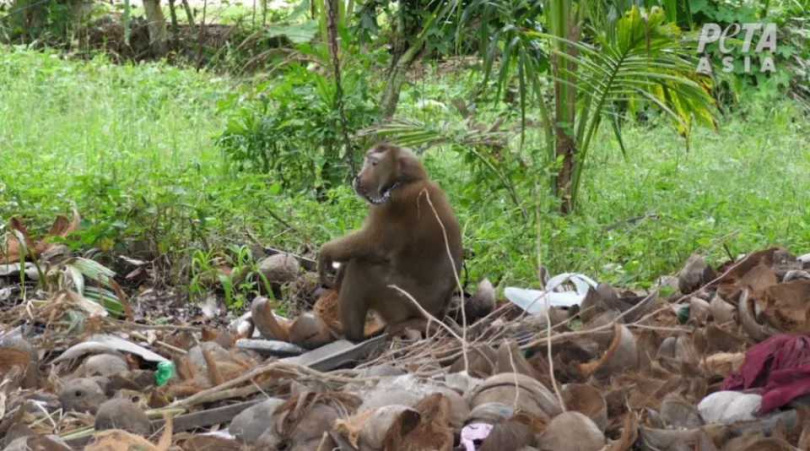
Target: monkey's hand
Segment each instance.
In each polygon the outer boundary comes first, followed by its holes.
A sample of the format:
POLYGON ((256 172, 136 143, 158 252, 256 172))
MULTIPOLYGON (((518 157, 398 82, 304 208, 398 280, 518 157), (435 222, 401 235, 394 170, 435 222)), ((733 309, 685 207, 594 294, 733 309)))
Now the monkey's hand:
POLYGON ((327 278, 328 272, 332 271, 334 262, 346 263, 351 260, 356 259, 368 261, 382 264, 388 262, 388 258, 378 240, 370 239, 366 233, 361 231, 352 233, 341 238, 328 242, 321 247, 318 260, 318 271, 320 283, 327 287, 332 287, 333 285, 327 278))
POLYGON ((328 273, 330 269, 332 269, 334 260, 333 259, 331 249, 328 243, 321 248, 319 253, 317 271, 318 269, 319 280, 320 284, 327 288, 332 288, 334 284, 331 280, 328 279, 328 273))

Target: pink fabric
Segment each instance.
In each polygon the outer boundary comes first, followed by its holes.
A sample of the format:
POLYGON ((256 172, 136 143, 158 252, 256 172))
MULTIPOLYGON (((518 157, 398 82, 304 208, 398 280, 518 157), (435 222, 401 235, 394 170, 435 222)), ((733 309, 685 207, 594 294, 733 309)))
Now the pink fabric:
POLYGON ((728 376, 723 383, 723 390, 746 390, 753 389, 762 394, 763 398, 760 413, 765 413, 785 405, 796 398, 810 393, 810 336, 781 334, 774 336, 750 348, 746 354, 744 362, 739 371, 728 376))

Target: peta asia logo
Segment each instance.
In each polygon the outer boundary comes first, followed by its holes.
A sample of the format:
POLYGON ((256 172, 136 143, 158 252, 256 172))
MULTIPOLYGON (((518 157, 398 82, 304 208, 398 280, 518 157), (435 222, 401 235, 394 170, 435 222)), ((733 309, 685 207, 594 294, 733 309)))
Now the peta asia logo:
POLYGON ((723 29, 718 24, 708 23, 703 26, 699 37, 698 52, 701 56, 697 68, 698 73, 711 74, 712 68, 709 56, 703 54, 708 43, 718 43, 719 51, 724 55, 721 60, 724 72, 733 72, 735 61, 742 61, 744 72, 749 73, 756 71, 774 73, 775 69, 772 52, 776 52, 777 44, 777 28, 775 23, 745 23, 741 24, 735 23, 723 29), (763 55, 758 61, 754 61, 753 68, 751 54, 759 54, 768 51, 772 53, 763 55), (738 45, 741 52, 737 57, 731 54, 738 45))

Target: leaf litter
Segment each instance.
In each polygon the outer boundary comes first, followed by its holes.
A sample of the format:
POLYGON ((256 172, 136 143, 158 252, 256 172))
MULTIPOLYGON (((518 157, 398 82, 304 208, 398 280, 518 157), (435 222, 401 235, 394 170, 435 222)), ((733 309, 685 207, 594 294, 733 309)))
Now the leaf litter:
MULTIPOLYGON (((0 330, 0 434, 2 449, 181 450, 204 449, 311 450, 715 450, 807 449, 810 441, 810 259, 779 248, 760 250, 712 268, 700 255, 691 256, 676 277, 665 277, 649 292, 624 291, 574 274, 560 276, 576 286, 546 291, 515 289, 520 302, 497 299, 491 284, 484 280, 473 293, 461 293, 441 326, 390 328, 371 314, 366 325, 367 340, 358 344, 342 340, 336 292, 312 285, 311 261, 279 252, 259 264, 269 285, 295 287, 301 299, 312 300, 294 317, 287 317, 272 298, 256 297, 245 315, 227 320, 216 310, 183 305, 170 291, 143 289, 127 294, 125 279, 95 260, 56 247, 49 237, 66 236, 78 227, 78 213, 72 221, 59 217, 47 237, 35 242, 20 221, 13 221, 2 254, 0 330), (545 307, 529 303, 529 295, 542 297, 545 307), (170 323, 158 323, 160 316, 173 318, 170 323)), ((148 263, 121 256, 130 271, 147 271, 148 263)))

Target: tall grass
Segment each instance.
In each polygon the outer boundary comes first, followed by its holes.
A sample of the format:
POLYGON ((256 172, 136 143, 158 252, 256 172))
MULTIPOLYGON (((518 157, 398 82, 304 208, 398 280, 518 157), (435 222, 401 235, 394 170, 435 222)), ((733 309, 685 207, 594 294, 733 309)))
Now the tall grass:
MULTIPOLYGON (((318 203, 311 194, 279 192, 268 176, 232 172, 212 142, 225 124, 218 106, 233 100, 240 87, 215 77, 155 64, 116 67, 101 58, 86 62, 68 62, 53 54, 0 50, 0 223, 7 224, 10 215, 22 215, 40 231, 74 202, 85 219, 75 247, 94 247, 135 256, 167 255, 174 261, 187 264, 192 249, 225 247, 234 243, 248 243, 247 231, 267 243, 301 252, 313 252, 325 240, 360 225, 365 207, 348 186, 332 191, 328 202, 318 203), (283 218, 292 228, 276 220, 271 212, 283 218)), ((676 134, 653 124, 627 126, 625 133, 628 162, 608 137, 597 139, 583 182, 582 212, 565 219, 550 213, 540 217, 542 259, 552 272, 582 270, 604 281, 628 285, 646 285, 659 275, 676 270, 692 251, 704 251, 716 262, 726 256, 774 244, 785 245, 797 252, 810 252, 810 149, 807 144, 808 122, 789 101, 754 102, 723 123, 719 132, 697 131, 688 154, 676 134)), ((458 153, 437 147, 424 156, 430 173, 447 190, 464 228, 466 246, 476 254, 468 263, 473 280, 486 275, 504 284, 535 284, 536 226, 526 223, 504 192, 482 184, 472 175, 458 153)), ((448 113, 418 110, 425 99, 449 104, 449 97, 469 92, 469 81, 462 77, 428 75, 402 94, 402 114, 440 118, 448 113)), ((528 205, 545 202, 523 191, 519 194, 528 205)), ((538 136, 529 135, 525 147, 539 146, 538 136)))

